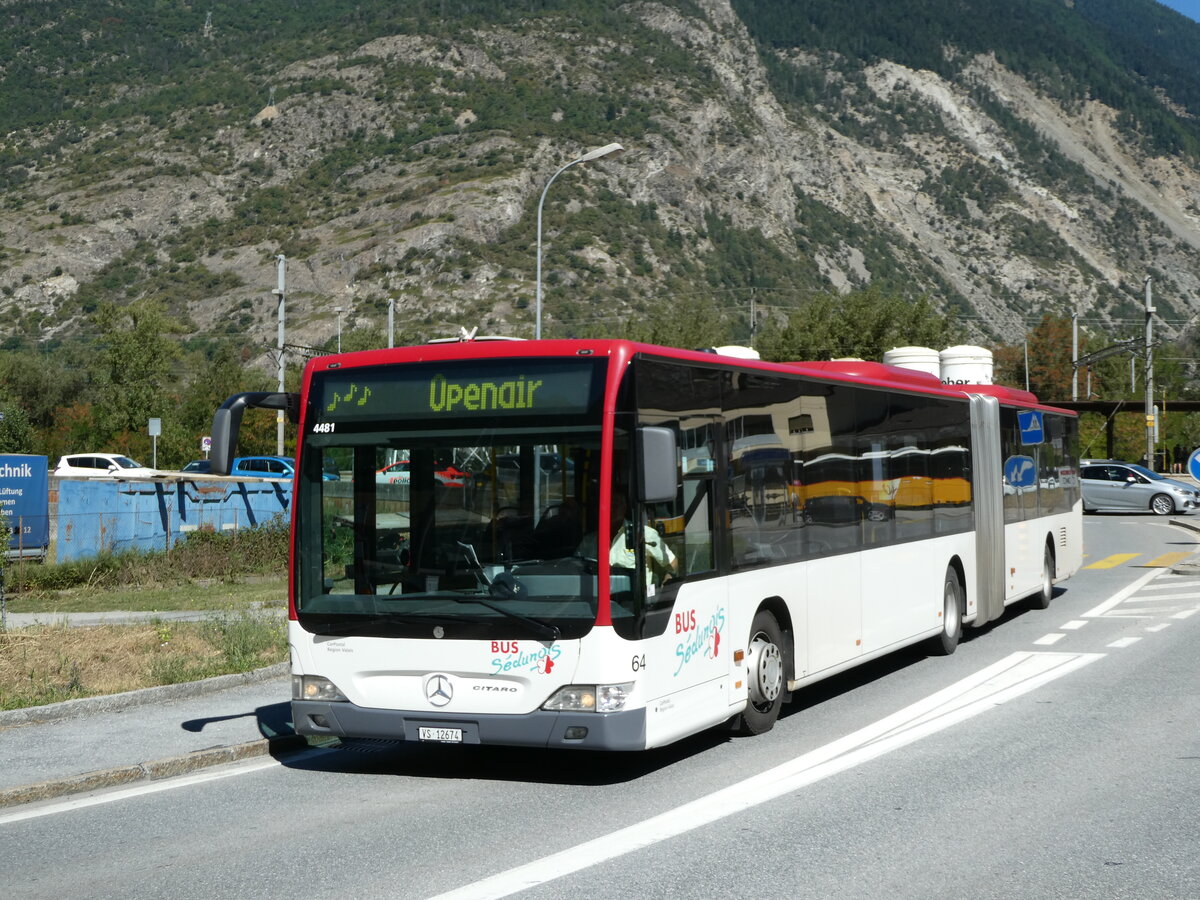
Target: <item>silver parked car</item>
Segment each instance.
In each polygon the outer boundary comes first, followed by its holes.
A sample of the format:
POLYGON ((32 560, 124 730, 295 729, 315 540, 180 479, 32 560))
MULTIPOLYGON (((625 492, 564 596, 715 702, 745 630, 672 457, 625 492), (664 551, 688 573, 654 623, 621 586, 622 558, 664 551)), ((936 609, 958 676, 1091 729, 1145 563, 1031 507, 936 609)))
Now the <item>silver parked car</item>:
POLYGON ((1200 493, 1195 486, 1165 477, 1137 464, 1111 460, 1083 460, 1081 468, 1082 499, 1084 511, 1150 511, 1158 515, 1187 512, 1200 506, 1200 493))

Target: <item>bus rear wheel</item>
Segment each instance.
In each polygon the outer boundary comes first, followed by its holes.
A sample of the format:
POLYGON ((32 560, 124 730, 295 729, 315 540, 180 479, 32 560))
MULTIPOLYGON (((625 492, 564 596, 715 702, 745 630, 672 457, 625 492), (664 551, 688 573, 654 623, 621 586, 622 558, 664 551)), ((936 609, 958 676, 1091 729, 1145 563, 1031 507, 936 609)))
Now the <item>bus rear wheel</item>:
POLYGON ((940 655, 949 655, 954 653, 962 635, 965 606, 963 590, 956 568, 952 565, 947 568, 943 585, 943 630, 933 641, 934 651, 940 655))
POLYGON ((1035 609, 1045 609, 1049 607, 1053 596, 1053 579, 1055 571, 1055 556, 1048 543, 1044 551, 1043 571, 1040 590, 1031 597, 1029 605, 1035 609))
POLYGON ((758 610, 752 623, 746 656, 746 665, 749 682, 749 697, 746 708, 733 722, 734 732, 745 735, 756 735, 769 731, 777 720, 785 694, 786 648, 782 630, 773 614, 766 610, 758 610))

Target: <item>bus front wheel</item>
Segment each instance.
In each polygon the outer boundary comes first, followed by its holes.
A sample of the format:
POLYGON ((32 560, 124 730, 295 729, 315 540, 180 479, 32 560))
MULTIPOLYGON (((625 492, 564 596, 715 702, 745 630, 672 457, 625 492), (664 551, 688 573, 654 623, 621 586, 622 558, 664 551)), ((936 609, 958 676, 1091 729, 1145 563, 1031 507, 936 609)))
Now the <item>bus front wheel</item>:
POLYGON ((768 732, 777 720, 785 693, 786 662, 783 632, 773 614, 765 609, 757 612, 752 623, 746 658, 746 665, 749 682, 749 697, 746 708, 734 721, 734 731, 744 735, 754 735, 768 732))

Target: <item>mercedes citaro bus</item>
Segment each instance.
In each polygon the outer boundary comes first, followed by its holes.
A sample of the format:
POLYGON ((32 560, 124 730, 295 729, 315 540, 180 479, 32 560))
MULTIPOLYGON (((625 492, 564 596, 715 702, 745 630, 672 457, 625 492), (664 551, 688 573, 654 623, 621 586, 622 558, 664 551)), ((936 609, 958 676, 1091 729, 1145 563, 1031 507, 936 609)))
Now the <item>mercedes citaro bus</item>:
POLYGON ((1076 418, 1022 391, 989 385, 944 386, 931 375, 870 362, 778 363, 613 340, 464 341, 318 357, 307 364, 299 394, 238 394, 226 401, 213 421, 213 470, 229 466, 245 408, 284 409, 299 426, 293 502, 288 622, 295 726, 301 734, 398 740, 628 750, 660 746, 716 725, 751 734, 767 731, 793 693, 820 679, 919 641, 940 653, 952 653, 964 629, 994 620, 1014 601, 1049 604, 1054 582, 1072 574, 1082 562, 1076 418), (396 458, 409 461, 407 480, 378 479, 378 471, 396 458), (450 484, 436 475, 450 462, 465 475, 450 484), (341 480, 322 478, 327 459, 335 460, 341 480))

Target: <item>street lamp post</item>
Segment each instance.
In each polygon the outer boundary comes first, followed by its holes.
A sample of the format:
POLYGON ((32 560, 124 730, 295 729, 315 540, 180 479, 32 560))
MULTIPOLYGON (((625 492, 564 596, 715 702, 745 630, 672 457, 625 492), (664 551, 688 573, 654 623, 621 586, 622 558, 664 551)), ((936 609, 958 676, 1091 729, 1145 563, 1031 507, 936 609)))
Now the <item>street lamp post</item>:
MULTIPOLYGON (((535 309, 536 313, 535 328, 535 339, 540 339, 542 334, 542 217, 545 198, 550 186, 559 175, 572 166, 624 152, 624 147, 619 143, 611 143, 591 151, 559 168, 547 182, 539 200, 537 215, 536 293, 535 309)), ((535 475, 538 470, 535 465, 535 475)))
POLYGON ((340 355, 342 351, 342 317, 343 307, 339 306, 335 307, 337 319, 337 351, 340 355))
MULTIPOLYGON (((278 382, 277 391, 282 394, 285 390, 285 287, 286 257, 280 253, 277 257, 277 288, 274 292, 278 300, 277 312, 278 324, 278 354, 277 365, 278 382)), ((284 412, 281 410, 276 412, 277 430, 277 455, 282 456, 284 452, 284 412)))

